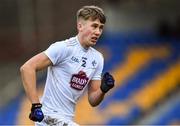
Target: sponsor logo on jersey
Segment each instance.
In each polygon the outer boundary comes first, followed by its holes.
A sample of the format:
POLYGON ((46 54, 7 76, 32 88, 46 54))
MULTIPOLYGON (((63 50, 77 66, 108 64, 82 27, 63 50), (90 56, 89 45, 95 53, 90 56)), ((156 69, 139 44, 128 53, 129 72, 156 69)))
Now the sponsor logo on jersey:
POLYGON ((79 72, 77 73, 79 74, 74 74, 72 75, 70 83, 71 87, 77 90, 83 90, 83 89, 86 85, 89 79, 86 74, 85 72, 81 71, 79 72))
POLYGON ((72 61, 79 63, 81 61, 79 59, 73 56, 71 58, 72 61))

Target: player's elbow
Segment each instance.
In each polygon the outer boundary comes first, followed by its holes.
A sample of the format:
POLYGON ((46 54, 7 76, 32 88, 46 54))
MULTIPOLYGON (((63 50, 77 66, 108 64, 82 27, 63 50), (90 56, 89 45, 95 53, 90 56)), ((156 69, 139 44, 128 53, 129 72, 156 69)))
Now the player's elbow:
POLYGON ((91 107, 96 107, 100 104, 91 103, 90 102, 91 107))
POLYGON ((21 74, 25 73, 25 72, 30 70, 31 68, 32 70, 31 66, 25 63, 25 64, 20 67, 20 72, 21 74))
POLYGON ((23 64, 20 68, 20 72, 23 73, 26 69, 25 63, 24 66, 23 64))
POLYGON ((100 103, 101 102, 96 102, 92 100, 89 99, 89 105, 90 103, 91 107, 95 107, 99 105, 100 103))
POLYGON ((23 64, 20 68, 21 75, 25 70, 25 66, 23 64))

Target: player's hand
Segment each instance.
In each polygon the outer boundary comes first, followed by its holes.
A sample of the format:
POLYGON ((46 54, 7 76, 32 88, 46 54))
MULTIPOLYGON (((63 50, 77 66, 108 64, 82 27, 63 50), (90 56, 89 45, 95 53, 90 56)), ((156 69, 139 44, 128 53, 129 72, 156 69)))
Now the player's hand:
POLYGON ((103 76, 100 88, 101 88, 101 91, 105 93, 109 91, 110 89, 114 87, 114 83, 115 81, 112 75, 107 72, 103 75, 103 76))
POLYGON ((33 105, 32 103, 31 112, 29 116, 29 118, 33 121, 38 122, 36 121, 41 122, 43 120, 44 116, 44 115, 41 109, 42 105, 41 103, 34 103, 33 105))

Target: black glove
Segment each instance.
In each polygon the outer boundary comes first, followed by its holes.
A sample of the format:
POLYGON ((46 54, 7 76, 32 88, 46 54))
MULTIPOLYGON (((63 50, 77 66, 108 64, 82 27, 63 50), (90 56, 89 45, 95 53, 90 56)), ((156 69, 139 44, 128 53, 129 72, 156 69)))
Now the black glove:
POLYGON ((107 92, 112 88, 114 87, 114 83, 115 81, 112 75, 107 72, 103 75, 103 76, 100 88, 101 88, 102 92, 106 93, 107 92))
POLYGON ((30 120, 37 122, 37 121, 40 122, 43 120, 44 116, 44 115, 41 109, 42 105, 43 104, 38 103, 34 103, 33 105, 32 103, 31 112, 29 116, 30 120))

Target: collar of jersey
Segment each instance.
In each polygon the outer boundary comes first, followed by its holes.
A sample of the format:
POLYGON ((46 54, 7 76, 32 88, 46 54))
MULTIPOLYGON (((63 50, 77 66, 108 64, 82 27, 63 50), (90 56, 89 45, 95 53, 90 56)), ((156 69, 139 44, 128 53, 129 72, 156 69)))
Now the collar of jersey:
POLYGON ((87 49, 82 46, 79 41, 77 36, 76 35, 76 40, 78 43, 78 44, 83 51, 86 52, 87 52, 89 48, 87 48, 87 49))

